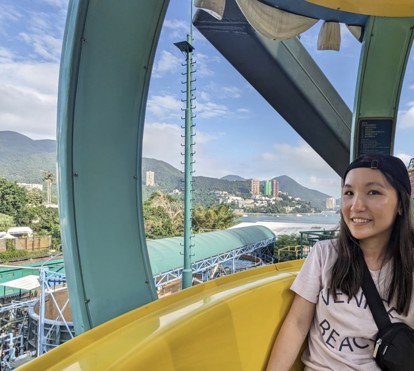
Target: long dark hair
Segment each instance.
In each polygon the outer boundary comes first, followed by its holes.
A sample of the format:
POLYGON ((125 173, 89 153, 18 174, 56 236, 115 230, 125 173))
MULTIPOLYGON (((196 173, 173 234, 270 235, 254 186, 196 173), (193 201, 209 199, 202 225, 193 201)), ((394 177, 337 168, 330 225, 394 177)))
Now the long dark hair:
MULTIPOLYGON (((414 232, 411 218, 410 201, 410 196, 400 183, 392 178, 387 173, 382 172, 390 184, 396 189, 399 202, 399 210, 394 223, 386 253, 386 258, 393 258, 392 277, 387 292, 387 299, 389 303, 394 297, 396 299, 396 311, 400 314, 407 315, 412 297, 413 285, 414 259, 414 232)), ((358 240, 353 237, 341 213, 340 230, 338 238, 338 257, 332 269, 331 286, 336 297, 335 289, 339 289, 350 297, 355 296, 361 286, 363 274, 363 254, 358 240)))

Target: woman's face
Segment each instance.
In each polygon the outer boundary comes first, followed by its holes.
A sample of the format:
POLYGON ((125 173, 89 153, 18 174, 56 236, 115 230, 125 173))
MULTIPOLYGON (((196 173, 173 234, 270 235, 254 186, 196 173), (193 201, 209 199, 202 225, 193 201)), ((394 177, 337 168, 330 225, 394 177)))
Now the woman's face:
POLYGON ((344 220, 350 231, 353 237, 359 240, 362 247, 364 246, 385 247, 389 240, 394 222, 399 208, 398 196, 396 191, 387 180, 381 171, 368 168, 356 168, 348 172, 342 190, 342 200, 341 209, 344 220))

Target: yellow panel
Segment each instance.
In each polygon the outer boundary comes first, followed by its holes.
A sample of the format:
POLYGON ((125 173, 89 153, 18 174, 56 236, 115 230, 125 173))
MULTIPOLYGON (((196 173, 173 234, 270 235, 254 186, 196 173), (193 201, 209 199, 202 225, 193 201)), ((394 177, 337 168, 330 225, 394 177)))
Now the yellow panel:
POLYGON ((306 1, 329 8, 354 13, 376 16, 397 17, 409 17, 414 16, 414 0, 306 0, 306 1))
MULTIPOLYGON (((289 308, 293 295, 289 288, 303 261, 295 261, 267 266, 220 278, 182 291, 176 294, 163 298, 118 317, 80 335, 51 351, 21 367, 19 371, 36 370, 74 371, 85 370, 104 370, 199 371, 207 370, 248 371, 262 370, 266 365, 275 336, 289 308)), ((292 370, 303 370, 302 363, 298 360, 292 370)))

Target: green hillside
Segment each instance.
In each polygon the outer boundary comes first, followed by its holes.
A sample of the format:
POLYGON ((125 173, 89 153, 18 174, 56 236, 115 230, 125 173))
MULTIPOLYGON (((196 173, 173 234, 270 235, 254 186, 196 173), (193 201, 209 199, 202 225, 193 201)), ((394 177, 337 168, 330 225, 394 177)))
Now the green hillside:
MULTIPOLYGON (((0 176, 10 180, 27 183, 42 183, 42 171, 49 171, 56 175, 56 140, 33 140, 19 133, 8 131, 0 131, 0 176)), ((143 195, 146 200, 152 192, 158 190, 168 193, 175 191, 183 191, 183 184, 184 176, 182 172, 165 162, 150 158, 142 158, 143 195), (145 171, 153 171, 155 175, 155 187, 145 187, 145 171)), ((220 179, 200 176, 194 176, 194 205, 201 203, 208 206, 214 199, 214 192, 219 191, 231 194, 248 197, 250 193, 250 181, 235 175, 229 175, 220 179)), ((320 209, 325 209, 325 200, 328 196, 318 191, 304 187, 286 175, 274 178, 279 181, 280 191, 286 192, 291 196, 311 203, 311 205, 320 209)))
POLYGON ((30 183, 42 183, 42 171, 49 171, 56 174, 56 141, 52 140, 33 140, 23 135, 9 131, 0 131, 0 177, 19 182, 30 183))

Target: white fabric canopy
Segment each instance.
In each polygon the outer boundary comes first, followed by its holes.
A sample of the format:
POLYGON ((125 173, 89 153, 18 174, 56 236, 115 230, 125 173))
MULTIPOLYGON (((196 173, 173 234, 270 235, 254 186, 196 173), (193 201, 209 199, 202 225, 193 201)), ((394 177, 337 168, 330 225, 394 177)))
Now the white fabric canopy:
POLYGON ((318 38, 317 49, 320 50, 334 50, 339 51, 340 49, 341 34, 340 31, 340 24, 336 22, 324 22, 320 30, 318 38))
POLYGON ((29 275, 24 277, 23 277, 13 280, 6 282, 0 283, 0 286, 12 287, 12 288, 28 290, 32 290, 37 288, 40 287, 39 278, 39 276, 35 275, 29 275))
POLYGON ((284 11, 262 3, 256 0, 236 0, 237 4, 247 20, 255 30, 264 36, 273 39, 277 39, 281 40, 293 38, 304 32, 318 22, 318 19, 315 19, 298 15, 284 11))
POLYGON ((213 16, 214 17, 219 20, 222 20, 225 8, 226 0, 194 0, 194 6, 198 8, 202 9, 213 16))
MULTIPOLYGON (((297 36, 306 31, 319 21, 315 19, 295 14, 267 5, 256 0, 236 0, 240 9, 251 26, 259 33, 268 38, 279 40, 289 39, 297 36)), ((324 22, 321 28, 318 40, 318 50, 339 50, 341 37, 339 24, 334 22, 324 22)), ((194 6, 207 12, 219 20, 223 18, 226 2, 226 0, 194 0, 194 6)), ((347 26, 351 33, 360 41, 363 29, 359 26, 347 26)))

